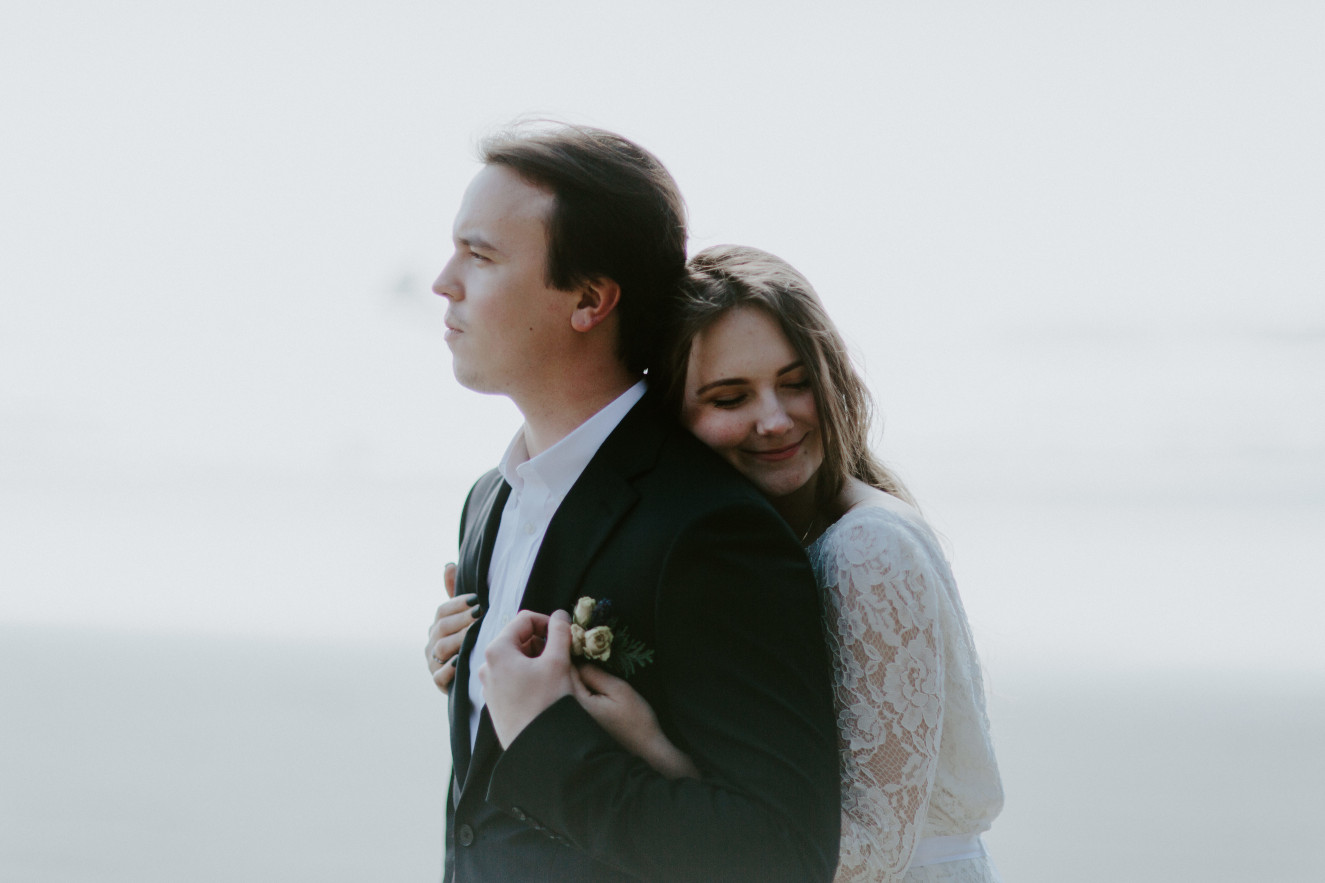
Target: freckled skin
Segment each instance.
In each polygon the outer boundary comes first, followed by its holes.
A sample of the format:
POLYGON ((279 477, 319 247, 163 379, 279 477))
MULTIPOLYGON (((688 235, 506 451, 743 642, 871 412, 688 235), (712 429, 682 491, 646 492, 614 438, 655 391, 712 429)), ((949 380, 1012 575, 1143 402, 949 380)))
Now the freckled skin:
POLYGON ((689 358, 682 421, 699 439, 719 453, 769 497, 776 501, 794 494, 813 496, 813 479, 824 459, 816 402, 797 354, 772 317, 758 308, 738 308, 728 312, 694 338, 689 358))

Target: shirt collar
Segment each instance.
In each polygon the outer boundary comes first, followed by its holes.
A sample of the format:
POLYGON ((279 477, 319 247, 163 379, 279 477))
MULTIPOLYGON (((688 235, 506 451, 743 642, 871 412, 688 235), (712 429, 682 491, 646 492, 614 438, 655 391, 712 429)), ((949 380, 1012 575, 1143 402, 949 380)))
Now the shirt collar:
POLYGON ((543 486, 552 496, 561 497, 569 491, 603 443, 625 416, 646 393, 646 380, 640 380, 558 442, 535 457, 529 458, 523 425, 508 447, 499 465, 499 472, 517 493, 527 484, 543 486))

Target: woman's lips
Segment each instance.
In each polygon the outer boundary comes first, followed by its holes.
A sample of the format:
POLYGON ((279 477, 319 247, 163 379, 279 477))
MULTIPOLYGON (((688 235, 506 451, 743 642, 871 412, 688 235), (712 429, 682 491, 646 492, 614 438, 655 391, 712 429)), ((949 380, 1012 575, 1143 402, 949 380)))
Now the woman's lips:
POLYGON ((758 460, 765 462, 776 462, 788 459, 795 455, 799 450, 803 441, 803 439, 788 446, 776 449, 747 451, 748 454, 758 460))

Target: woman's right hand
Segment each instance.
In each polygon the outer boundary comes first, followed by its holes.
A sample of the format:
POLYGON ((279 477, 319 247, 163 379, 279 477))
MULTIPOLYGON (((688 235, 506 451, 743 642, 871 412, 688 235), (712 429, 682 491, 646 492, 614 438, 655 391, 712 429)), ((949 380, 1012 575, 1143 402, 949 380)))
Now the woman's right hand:
POLYGON ((596 665, 584 664, 574 668, 573 690, 577 700, 603 729, 629 751, 643 759, 656 770, 668 778, 701 777, 691 758, 677 747, 663 732, 652 707, 628 682, 605 671, 596 665))
POLYGON ((448 693, 455 676, 457 656, 467 630, 482 614, 477 595, 469 594, 458 598, 454 597, 457 567, 454 563, 447 563, 444 569, 444 585, 450 600, 438 607, 424 651, 430 673, 436 686, 443 692, 448 693))

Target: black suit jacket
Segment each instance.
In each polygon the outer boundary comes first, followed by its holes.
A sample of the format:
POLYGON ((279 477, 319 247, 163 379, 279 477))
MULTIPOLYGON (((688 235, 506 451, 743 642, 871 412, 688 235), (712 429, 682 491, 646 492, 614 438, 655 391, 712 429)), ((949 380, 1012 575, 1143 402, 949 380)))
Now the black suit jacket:
MULTIPOLYGON (((537 557, 520 607, 546 613, 571 608, 581 595, 611 599, 615 617, 654 652, 654 661, 634 674, 630 682, 652 704, 667 735, 694 759, 704 779, 667 780, 617 744, 568 696, 536 718, 503 753, 485 709, 471 757, 468 685, 476 627, 466 635, 450 700, 453 773, 447 810, 445 881, 792 881, 830 880, 837 862, 840 808, 838 759, 828 659, 812 573, 797 539, 758 491, 645 397, 607 439, 555 513, 537 557)), ((487 599, 487 569, 509 487, 494 470, 477 482, 464 505, 457 591, 487 599)))

